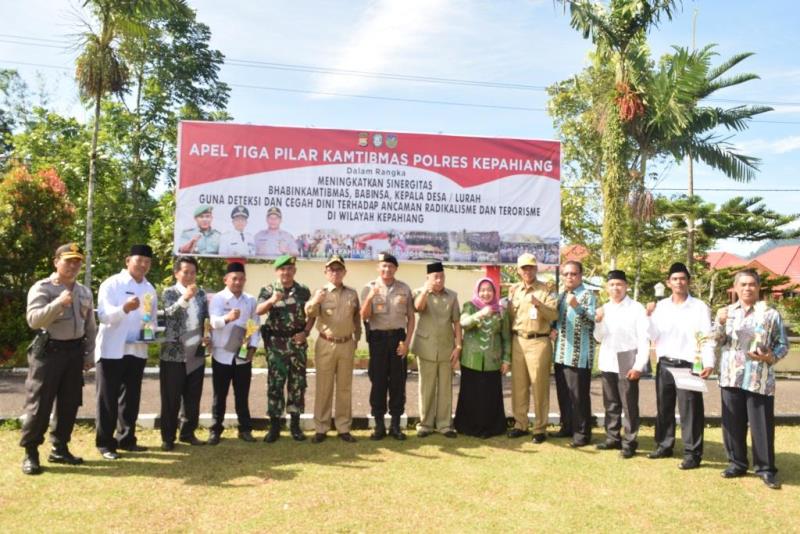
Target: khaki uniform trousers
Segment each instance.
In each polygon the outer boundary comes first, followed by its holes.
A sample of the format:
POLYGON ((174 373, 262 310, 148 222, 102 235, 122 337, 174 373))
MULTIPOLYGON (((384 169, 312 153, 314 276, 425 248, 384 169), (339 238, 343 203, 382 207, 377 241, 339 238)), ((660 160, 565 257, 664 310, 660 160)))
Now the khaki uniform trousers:
POLYGON ((431 361, 418 358, 419 375, 419 403, 420 421, 417 426, 417 430, 445 432, 452 430, 452 368, 449 360, 439 361, 431 361))
POLYGON ((533 434, 545 433, 549 414, 549 400, 550 370, 552 355, 552 345, 549 337, 541 337, 526 339, 512 334, 512 409, 515 422, 514 427, 521 430, 528 430, 528 415, 530 404, 530 396, 531 384, 533 391, 535 419, 533 434))
POLYGON ((335 426, 338 434, 350 432, 352 421, 352 402, 353 361, 356 345, 355 341, 351 340, 344 343, 334 343, 318 337, 315 346, 316 386, 315 391, 314 416, 315 433, 326 433, 331 429, 332 409, 335 388, 335 426))

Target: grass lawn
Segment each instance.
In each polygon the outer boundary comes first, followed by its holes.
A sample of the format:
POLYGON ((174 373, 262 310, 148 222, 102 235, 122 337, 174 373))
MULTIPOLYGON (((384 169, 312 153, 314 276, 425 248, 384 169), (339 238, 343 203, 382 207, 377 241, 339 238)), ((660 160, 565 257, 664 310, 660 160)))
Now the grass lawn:
MULTIPOLYGON (((76 429, 72 450, 88 461, 81 468, 47 464, 47 446, 40 447, 45 473, 33 478, 20 473, 22 449, 17 446, 19 431, 0 429, 0 486, 0 532, 317 532, 488 532, 564 530, 615 532, 622 530, 798 531, 800 512, 800 427, 779 427, 776 433, 777 463, 784 486, 780 491, 769 490, 754 476, 724 481, 718 474, 726 466, 719 427, 706 430, 706 458, 701 469, 686 473, 676 469, 680 459, 648 460, 643 454, 651 448, 653 428, 642 428, 643 452, 627 462, 612 452, 568 449, 566 440, 550 440, 542 445, 501 437, 485 440, 462 437, 452 441, 438 435, 399 443, 389 438, 377 444, 368 440, 365 432, 356 432, 359 442, 351 445, 332 439, 315 446, 308 441, 298 444, 283 436, 276 445, 248 444, 237 440, 229 429, 219 447, 177 447, 175 451, 129 454, 117 462, 101 461, 93 447, 93 431, 84 427, 76 429)), ((156 447, 161 441, 156 431, 141 431, 140 443, 156 447)), ((595 430, 595 441, 601 440, 600 430, 595 430)))

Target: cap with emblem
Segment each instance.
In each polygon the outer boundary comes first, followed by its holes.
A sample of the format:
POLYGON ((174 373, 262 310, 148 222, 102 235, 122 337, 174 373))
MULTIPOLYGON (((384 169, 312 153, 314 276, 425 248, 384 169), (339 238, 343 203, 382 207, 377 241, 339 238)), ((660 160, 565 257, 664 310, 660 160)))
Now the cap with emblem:
POLYGON ((331 256, 330 257, 325 264, 325 267, 338 263, 339 264, 343 267, 345 267, 345 263, 343 258, 339 255, 335 254, 331 256))
POLYGON ((278 269, 285 266, 291 265, 295 265, 296 261, 295 257, 291 255, 281 255, 275 259, 274 264, 274 269, 278 269))
POLYGON ((535 256, 530 253, 524 253, 518 257, 517 262, 517 267, 533 266, 537 266, 537 262, 535 256))
POLYGON ((228 273, 234 273, 239 272, 243 273, 245 272, 245 268, 243 263, 239 262, 232 262, 227 265, 226 271, 226 275, 228 273))
POLYGON ((194 211, 194 217, 197 217, 205 213, 211 213, 213 209, 213 207, 209 205, 199 205, 194 211))
POLYGON ((391 263, 397 267, 398 266, 398 262, 395 256, 387 252, 383 252, 378 255, 378 261, 381 262, 391 263))
POLYGON ((84 260, 84 256, 82 250, 78 244, 74 243, 69 243, 58 247, 55 253, 55 259, 77 259, 84 260))
POLYGON ((152 258, 153 254, 153 250, 149 245, 143 244, 136 244, 131 246, 129 256, 141 256, 145 257, 152 258))
POLYGON ((426 269, 427 274, 437 273, 439 272, 443 272, 444 270, 443 264, 440 262, 435 262, 427 264, 426 269))
POLYGON ((626 273, 621 270, 610 270, 607 275, 607 281, 615 280, 619 280, 623 281, 627 283, 626 273))
POLYGON ((282 213, 280 209, 277 207, 273 206, 268 209, 267 214, 267 218, 271 215, 276 215, 280 217, 282 217, 282 213))
POLYGON ((250 218, 249 217, 249 212, 246 207, 239 205, 234 208, 231 213, 231 217, 232 219, 238 217, 250 218))

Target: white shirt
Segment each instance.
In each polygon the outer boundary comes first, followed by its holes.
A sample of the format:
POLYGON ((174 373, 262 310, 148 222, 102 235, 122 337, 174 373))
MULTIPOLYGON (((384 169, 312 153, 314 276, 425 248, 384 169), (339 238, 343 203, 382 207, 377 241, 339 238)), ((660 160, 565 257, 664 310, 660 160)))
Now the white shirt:
MULTIPOLYGON (((225 289, 215 294, 209 305, 209 313, 212 330, 211 334, 212 340, 212 358, 222 364, 231 365, 235 363, 247 363, 240 360, 236 360, 235 356, 238 352, 230 352, 224 348, 228 341, 235 324, 245 329, 248 319, 253 319, 258 326, 260 320, 256 312, 256 299, 243 292, 237 299, 229 289, 225 289), (238 320, 225 324, 225 315, 234 308, 241 310, 238 320)), ((257 330, 247 342, 247 347, 257 347, 259 339, 259 334, 257 330)))
MULTIPOLYGON (((696 334, 700 333, 709 337, 713 328, 710 319, 710 311, 707 304, 689 295, 683 303, 674 303, 671 297, 666 298, 659 301, 649 320, 649 336, 655 343, 657 358, 665 357, 694 362, 697 346, 696 334)), ((715 360, 712 342, 706 341, 702 343, 701 352, 704 367, 714 367, 715 360)))
POLYGON ((637 351, 633 369, 643 372, 646 366, 649 356, 648 320, 645 309, 641 304, 627 296, 619 303, 609 302, 602 306, 604 315, 603 320, 595 325, 594 333, 595 339, 601 343, 598 360, 598 369, 603 372, 619 372, 618 358, 617 353, 633 350, 637 351))
POLYGON ((255 255, 256 248, 254 238, 252 234, 248 232, 229 231, 222 234, 220 239, 219 254, 223 256, 232 257, 250 257, 255 255))
POLYGON ((147 344, 139 342, 142 325, 143 308, 146 294, 152 294, 151 315, 152 326, 156 326, 157 302, 157 295, 153 286, 144 277, 141 282, 137 282, 126 269, 110 277, 101 283, 98 293, 98 316, 100 324, 95 347, 95 361, 102 359, 120 359, 125 355, 133 355, 143 359, 147 359, 147 344), (132 295, 138 297, 140 302, 140 307, 125 314, 123 306, 132 295))

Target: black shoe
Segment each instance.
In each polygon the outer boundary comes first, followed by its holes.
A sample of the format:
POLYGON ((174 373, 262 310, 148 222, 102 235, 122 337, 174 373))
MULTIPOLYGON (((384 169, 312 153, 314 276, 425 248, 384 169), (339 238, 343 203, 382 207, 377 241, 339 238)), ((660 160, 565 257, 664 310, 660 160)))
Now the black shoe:
POLYGON ((568 438, 573 436, 573 433, 568 431, 563 428, 562 428, 555 432, 550 432, 549 431, 548 436, 554 438, 568 438))
POLYGON ((603 442, 596 445, 596 449, 601 450, 618 450, 622 448, 620 442, 606 440, 603 442))
POLYGON ((221 439, 221 437, 219 433, 214 431, 210 431, 209 437, 207 441, 207 444, 211 446, 215 446, 219 444, 221 439))
POLYGON ((38 449, 34 447, 26 448, 26 452, 22 464, 22 472, 27 475, 39 475, 42 471, 39 459, 38 449))
POLYGON ((746 471, 734 466, 730 466, 720 473, 723 478, 735 478, 742 477, 746 475, 746 471))
POLYGON ((632 458, 635 454, 635 451, 631 449, 627 448, 623 448, 620 452, 620 456, 624 459, 628 459, 632 458))
POLYGON ((99 449, 99 451, 103 459, 108 460, 117 460, 121 457, 120 456, 116 451, 108 449, 99 449))
POLYGON ((532 442, 536 444, 540 444, 546 441, 547 437, 544 433, 540 433, 538 434, 534 434, 532 437, 532 442))
POLYGON ((525 436, 529 434, 530 433, 526 430, 522 430, 517 428, 513 428, 507 432, 507 437, 510 438, 517 438, 525 436))
POLYGON ((303 441, 307 438, 300 428, 300 413, 291 413, 290 433, 292 437, 295 441, 303 441))
POLYGON ((421 438, 425 438, 430 436, 434 433, 433 432, 429 430, 418 430, 417 433, 417 437, 421 438))
POLYGON ((382 416, 379 418, 375 418, 375 426, 373 431, 370 436, 370 440, 377 441, 384 439, 386 435, 386 430, 384 421, 382 416))
POLYGON ((322 443, 326 438, 327 437, 325 433, 315 433, 311 440, 311 442, 316 444, 318 443, 322 443))
POLYGON ((767 472, 763 473, 759 473, 759 476, 767 487, 771 489, 776 489, 776 490, 781 488, 781 484, 778 480, 775 474, 767 472))
POLYGON ((238 434, 238 439, 249 443, 254 442, 256 441, 252 434, 252 432, 248 430, 244 431, 239 431, 238 434))
POLYGON ((679 469, 684 470, 689 470, 699 468, 701 462, 699 459, 692 457, 687 457, 678 465, 679 469))
POLYGON ((398 441, 402 441, 406 439, 406 435, 402 431, 400 427, 400 417, 392 415, 391 420, 390 430, 389 432, 392 437, 398 441))
POLYGON ((144 452, 148 450, 148 448, 147 447, 136 444, 131 444, 133 445, 123 446, 119 446, 120 449, 130 452, 144 452))
POLYGON ((83 463, 83 459, 75 456, 70 452, 66 446, 64 447, 53 447, 47 461, 53 463, 57 463, 73 465, 79 465, 83 463))
POLYGON ((199 440, 195 435, 191 435, 186 437, 182 437, 178 440, 181 442, 186 443, 192 446, 201 446, 206 445, 206 442, 199 440))
POLYGON ((449 430, 443 433, 444 437, 452 439, 457 438, 457 434, 456 431, 452 430, 449 430))
POLYGON ((580 448, 588 446, 591 443, 587 441, 585 442, 579 442, 573 441, 568 444, 569 447, 574 448, 580 448))
POLYGON ((280 431, 282 422, 280 417, 271 417, 270 422, 270 426, 269 430, 264 439, 264 442, 269 443, 273 443, 279 439, 280 435, 280 431))
POLYGON ((673 450, 664 448, 659 446, 655 450, 648 454, 648 458, 651 459, 669 458, 673 457, 673 450))
POLYGON ((173 451, 175 447, 175 446, 174 442, 162 442, 160 447, 162 451, 167 452, 173 451))
POLYGON ((351 433, 347 432, 339 434, 338 433, 338 438, 343 441, 349 443, 355 443, 357 440, 353 437, 351 433))

